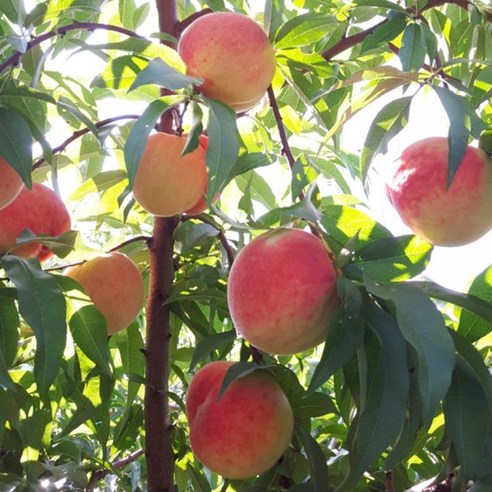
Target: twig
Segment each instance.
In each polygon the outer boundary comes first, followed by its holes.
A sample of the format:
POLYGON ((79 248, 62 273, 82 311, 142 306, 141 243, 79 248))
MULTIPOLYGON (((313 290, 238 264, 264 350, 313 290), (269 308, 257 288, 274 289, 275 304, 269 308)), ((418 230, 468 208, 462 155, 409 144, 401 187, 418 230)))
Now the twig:
POLYGON ((392 471, 387 471, 385 474, 385 492, 394 492, 394 476, 392 471))
POLYGON ((177 28, 179 33, 181 33, 190 25, 196 20, 201 17, 208 14, 213 12, 214 11, 210 8, 206 8, 204 9, 196 12, 192 14, 188 17, 179 22, 177 28))
POLYGON ((9 57, 0 63, 0 73, 6 68, 11 65, 16 66, 19 62, 21 57, 27 52, 50 38, 57 36, 62 36, 72 30, 85 30, 89 31, 98 30, 104 30, 118 32, 133 38, 146 39, 132 31, 120 26, 100 23, 82 22, 76 22, 71 24, 57 28, 51 31, 46 32, 41 35, 34 38, 28 43, 26 49, 22 52, 17 50, 9 57))
MULTIPOLYGON (((69 144, 74 141, 91 131, 88 127, 76 131, 68 138, 58 146, 52 149, 52 154, 55 154, 61 152, 66 149, 69 144)), ((120 120, 131 119, 138 119, 140 115, 121 115, 102 120, 94 124, 95 128, 100 128, 108 125, 112 123, 120 120)), ((41 166, 47 160, 43 157, 36 161, 33 165, 32 169, 34 170, 41 166)))

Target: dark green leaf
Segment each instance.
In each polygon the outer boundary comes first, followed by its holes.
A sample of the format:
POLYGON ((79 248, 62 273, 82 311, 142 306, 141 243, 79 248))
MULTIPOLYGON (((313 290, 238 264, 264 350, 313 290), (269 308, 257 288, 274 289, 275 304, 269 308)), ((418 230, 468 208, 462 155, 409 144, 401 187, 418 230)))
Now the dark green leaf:
POLYGON ((411 285, 400 283, 377 285, 367 278, 365 284, 369 292, 382 299, 390 301, 394 304, 399 328, 404 338, 415 350, 417 354, 418 366, 417 368, 420 394, 422 399, 424 425, 429 426, 440 402, 448 390, 455 361, 454 345, 445 325, 441 314, 433 303, 422 291, 411 285))
POLYGON ((190 370, 193 370, 196 365, 201 362, 210 355, 210 353, 226 344, 233 342, 236 338, 236 332, 233 330, 225 332, 216 334, 207 337, 203 340, 198 343, 194 351, 192 360, 190 364, 190 370))
POLYGON ((209 143, 206 156, 206 160, 208 169, 208 179, 207 200, 211 200, 223 187, 227 181, 236 163, 238 157, 240 142, 240 137, 238 132, 235 112, 225 104, 211 99, 205 99, 210 111, 209 114, 208 131, 209 143))
POLYGON ((319 444, 310 434, 307 430, 300 426, 295 431, 295 433, 305 450, 310 468, 311 481, 313 485, 313 492, 326 492, 328 480, 328 470, 327 461, 319 444))
POLYGON ((399 55, 402 65, 403 71, 419 70, 424 63, 426 51, 425 50, 425 40, 420 25, 415 23, 410 23, 404 30, 402 41, 402 47, 400 48, 399 55))
POLYGON ((387 22, 377 26, 369 36, 362 42, 361 53, 368 51, 375 48, 379 48, 383 45, 393 40, 402 33, 407 24, 406 12, 402 9, 405 15, 397 14, 388 19, 387 22))
POLYGON ((14 299, 6 297, 0 297, 0 352, 3 356, 3 360, 7 367, 10 367, 14 361, 17 353, 17 346, 19 338, 18 327, 19 329, 19 318, 17 308, 14 299))
POLYGON ((206 477, 198 470, 190 464, 188 462, 187 466, 187 470, 189 474, 192 483, 193 491, 200 492, 211 492, 211 489, 206 477))
POLYGON ((178 70, 164 62, 161 58, 153 58, 141 72, 139 72, 135 80, 129 89, 130 92, 141 86, 151 84, 155 84, 161 87, 173 90, 177 90, 185 88, 192 84, 199 85, 203 82, 200 79, 189 77, 178 71, 178 70))
POLYGON ((318 364, 317 364, 310 382, 309 391, 313 391, 320 387, 326 380, 346 363, 350 360, 363 341, 365 330, 365 323, 359 313, 362 303, 362 295, 360 289, 356 287, 348 280, 340 279, 338 283, 338 294, 342 302, 343 308, 335 313, 334 317, 330 325, 322 355, 318 364))
POLYGON ((111 375, 110 362, 110 356, 108 346, 108 339, 105 320, 101 313, 92 305, 86 305, 75 312, 70 319, 69 324, 74 341, 79 347, 96 365, 102 371, 111 375))
POLYGON ((295 417, 305 417, 312 418, 322 416, 331 413, 337 414, 338 411, 331 398, 327 394, 319 392, 315 392, 290 401, 295 417))
POLYGON ((459 356, 454 370, 450 388, 444 400, 444 411, 446 419, 446 426, 452 440, 456 454, 460 464, 460 474, 465 481, 474 478, 484 453, 487 436, 490 427, 491 413, 486 396, 480 383, 459 356))
POLYGON ((12 23, 22 25, 23 23, 26 12, 25 11, 24 2, 17 0, 3 0, 0 3, 0 12, 3 12, 8 18, 12 23))
POLYGON ((20 175, 26 186, 30 188, 32 183, 31 177, 32 163, 32 135, 30 127, 24 118, 18 112, 0 107, 0 154, 9 164, 20 175))
POLYGON ((448 160, 448 165, 447 186, 450 186, 458 168, 464 157, 470 134, 470 118, 466 100, 447 89, 442 87, 433 86, 434 91, 436 92, 448 116, 450 125, 448 136, 449 151, 448 160))
POLYGON ((55 379, 59 369, 66 342, 66 307, 65 298, 53 276, 41 270, 38 260, 32 259, 26 260, 10 255, 2 257, 1 262, 7 274, 18 290, 18 299, 20 313, 33 330, 36 340, 36 348, 34 374, 38 390, 42 396, 46 396, 49 388, 55 379))
POLYGON ((229 386, 234 380, 239 378, 244 377, 256 371, 263 370, 268 370, 274 366, 268 365, 259 365, 255 363, 242 361, 236 363, 229 368, 226 373, 218 396, 219 400, 221 398, 229 386))
POLYGON ((336 20, 334 17, 321 15, 313 13, 308 13, 296 16, 283 24, 277 33, 275 40, 275 47, 279 49, 293 48, 316 42, 323 38, 328 32, 336 27, 336 20))
POLYGON ((366 181, 369 168, 374 155, 381 152, 386 153, 389 141, 403 129, 408 122, 409 111, 412 98, 410 95, 390 102, 384 108, 380 110, 371 124, 361 152, 360 163, 360 174, 363 180, 366 181))
POLYGON ((141 157, 144 151, 148 137, 161 115, 168 109, 179 101, 173 96, 167 96, 154 100, 145 110, 135 123, 129 135, 124 148, 124 153, 125 165, 128 173, 129 185, 132 189, 134 181, 140 162, 141 157))

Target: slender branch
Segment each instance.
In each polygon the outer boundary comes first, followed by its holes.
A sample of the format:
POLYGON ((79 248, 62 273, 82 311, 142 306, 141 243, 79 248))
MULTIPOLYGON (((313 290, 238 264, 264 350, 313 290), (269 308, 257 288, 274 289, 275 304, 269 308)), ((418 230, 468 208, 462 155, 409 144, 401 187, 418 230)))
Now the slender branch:
POLYGON ((18 64, 22 56, 27 52, 50 38, 57 36, 63 36, 70 31, 75 30, 85 30, 89 31, 98 30, 104 30, 117 32, 134 38, 145 39, 133 31, 127 29, 120 26, 100 23, 82 22, 76 22, 68 25, 56 28, 54 30, 46 32, 39 36, 33 38, 27 45, 26 50, 22 52, 17 50, 9 57, 0 63, 0 73, 6 68, 11 65, 14 66, 18 64))
MULTIPOLYGON (((348 49, 362 42, 379 27, 387 23, 388 19, 382 21, 367 29, 359 32, 351 36, 341 38, 341 40, 331 47, 320 54, 328 61, 332 60, 336 56, 348 49)), ((468 7, 473 4, 468 0, 429 0, 427 4, 418 12, 420 14, 427 10, 448 4, 454 4, 468 11, 468 7)), ((492 12, 485 12, 488 22, 492 22, 492 12)), ((414 9, 407 9, 408 14, 410 15, 415 13, 414 9)))
MULTIPOLYGON (((58 146, 52 149, 52 154, 55 154, 64 151, 69 144, 74 141, 91 131, 88 127, 76 131, 68 138, 58 146)), ((95 128, 100 128, 109 125, 114 122, 121 120, 132 119, 138 119, 139 115, 121 115, 102 120, 94 124, 95 128)), ((40 167, 47 160, 43 157, 36 161, 33 165, 32 169, 34 170, 40 167)))
POLYGON ((385 474, 385 492, 394 492, 394 476, 392 471, 387 471, 385 474))
POLYGON ((197 19, 214 11, 210 8, 206 8, 204 9, 196 12, 192 14, 178 23, 178 32, 180 33, 182 32, 197 19))

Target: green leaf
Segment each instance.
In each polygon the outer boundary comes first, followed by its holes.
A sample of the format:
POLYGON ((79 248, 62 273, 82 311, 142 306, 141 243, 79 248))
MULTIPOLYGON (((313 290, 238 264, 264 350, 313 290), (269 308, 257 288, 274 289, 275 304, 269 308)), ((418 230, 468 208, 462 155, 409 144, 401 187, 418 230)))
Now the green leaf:
POLYGON ((109 375, 111 374, 110 363, 110 357, 108 345, 108 339, 105 320, 101 313, 92 305, 86 305, 75 312, 70 319, 69 324, 74 341, 79 347, 96 365, 100 370, 109 375))
POLYGON ((204 98, 209 108, 209 120, 207 129, 208 131, 209 143, 206 155, 206 159, 208 170, 208 179, 207 200, 211 201, 218 191, 219 192, 228 181, 228 179, 236 163, 238 156, 240 144, 240 137, 238 132, 235 112, 228 106, 218 101, 204 98))
POLYGON ((136 8, 135 0, 118 0, 118 10, 120 19, 122 26, 132 30, 136 27, 133 22, 134 15, 136 8))
POLYGON ((319 444, 310 434, 307 430, 300 426, 298 426, 295 431, 296 436, 302 444, 308 458, 311 480, 313 487, 313 492, 326 492, 326 488, 329 481, 328 478, 328 470, 327 461, 319 444))
POLYGON ((190 370, 193 370, 198 363, 202 362, 205 358, 209 356, 211 352, 222 347, 223 346, 232 342, 236 339, 236 333, 233 329, 229 331, 215 334, 207 337, 196 345, 190 365, 190 370))
POLYGON ((371 34, 364 39, 361 48, 361 53, 377 48, 380 49, 381 45, 384 45, 393 40, 403 32, 407 24, 407 12, 403 9, 404 15, 399 14, 394 15, 385 22, 375 28, 371 34))
POLYGON ((144 85, 154 84, 171 90, 177 90, 185 88, 192 84, 199 85, 203 82, 202 79, 189 77, 180 72, 175 68, 169 65, 160 58, 153 58, 141 72, 139 72, 135 80, 129 89, 129 92, 144 85))
POLYGON ((340 278, 337 284, 337 291, 344 307, 335 313, 329 328, 322 355, 318 363, 315 368, 308 390, 313 391, 317 389, 339 369, 352 358, 356 351, 362 344, 365 332, 365 322, 362 318, 359 313, 362 303, 362 295, 360 289, 347 280, 340 278))
POLYGON ((129 185, 132 189, 134 181, 140 162, 141 157, 144 151, 147 141, 149 135, 153 129, 161 115, 172 106, 180 101, 174 96, 166 96, 155 100, 149 105, 135 123, 126 141, 124 149, 124 155, 125 165, 128 173, 129 185))
POLYGON ((380 309, 372 302, 368 310, 368 322, 379 342, 378 358, 369 364, 366 399, 360 410, 360 416, 356 422, 356 428, 354 438, 354 448, 350 455, 350 469, 349 482, 355 483, 388 446, 395 441, 401 430, 405 421, 406 413, 406 407, 410 382, 407 361, 407 349, 405 341, 398 329, 394 318, 380 309))
POLYGON ((0 12, 3 12, 9 20, 15 24, 22 25, 26 14, 24 5, 24 1, 14 0, 3 0, 0 3, 0 12))
POLYGON ((192 486, 192 490, 198 492, 211 492, 211 488, 206 477, 198 470, 190 464, 188 462, 187 466, 187 470, 191 481, 192 486))
POLYGON ((275 40, 275 48, 280 49, 293 48, 316 42, 323 38, 330 31, 335 29, 336 25, 336 20, 333 16, 328 16, 311 13, 298 15, 284 23, 278 31, 275 40))
POLYGON ((468 290, 468 294, 467 298, 473 299, 471 295, 487 303, 484 308, 488 307, 489 313, 488 317, 484 317, 478 312, 465 306, 460 315, 458 327, 457 331, 468 340, 471 342, 478 340, 492 331, 492 267, 489 267, 474 278, 468 290))
POLYGON ((19 335, 18 331, 19 325, 19 318, 15 300, 7 297, 0 297, 0 353, 3 357, 6 367, 10 367, 14 362, 17 352, 17 346, 19 339, 19 335))
POLYGON ((432 86, 440 100, 443 107, 447 113, 450 125, 448 136, 449 151, 448 160, 448 165, 447 186, 450 186, 458 168, 465 154, 470 134, 470 122, 469 111, 466 100, 447 89, 442 87, 432 86))
POLYGON ((267 370, 275 366, 269 365, 259 365, 255 363, 242 361, 236 363, 229 368, 226 373, 218 396, 219 400, 221 398, 229 386, 234 380, 239 378, 244 377, 256 371, 267 370))
POLYGON ((419 70, 424 63, 426 51, 425 50, 425 39, 419 24, 411 23, 405 29, 403 34, 402 43, 399 53, 399 55, 402 65, 403 71, 419 70))
POLYGON ((451 437, 460 466, 460 475, 465 481, 475 478, 477 470, 483 457, 488 433, 490 429, 491 411, 482 386, 459 356, 454 370, 450 388, 444 400, 444 412, 446 419, 446 427, 451 437))
POLYGON ((433 247, 428 243, 413 235, 385 238, 377 239, 367 244, 357 251, 354 264, 377 282, 386 282, 398 280, 405 280, 415 276, 423 272, 429 263, 433 247))
POLYGON ((386 154, 389 141, 405 127, 408 121, 410 106, 412 99, 411 95, 390 102, 384 108, 380 110, 371 124, 361 152, 360 163, 360 174, 364 182, 366 181, 369 168, 374 155, 381 152, 386 154))
POLYGON ((295 399, 290 401, 295 417, 305 417, 312 418, 322 416, 330 413, 337 414, 338 411, 330 396, 324 393, 318 392, 304 395, 300 398, 295 399))
POLYGON ((384 8, 389 10, 393 10, 407 15, 407 11, 403 7, 388 0, 354 0, 353 3, 355 6, 362 7, 369 7, 371 6, 384 8))
POLYGON ((400 283, 377 285, 366 277, 365 284, 369 292, 382 299, 390 301, 394 304, 399 328, 403 336, 416 352, 417 356, 417 366, 420 395, 422 399, 424 425, 429 426, 440 402, 448 390, 455 361, 454 345, 445 325, 441 314, 431 300, 421 291, 412 285, 400 283))
POLYGON ((34 365, 34 375, 39 392, 43 397, 47 396, 48 390, 55 379, 59 370, 66 342, 66 305, 65 298, 54 277, 40 269, 39 261, 32 259, 25 260, 8 254, 1 259, 2 264, 7 274, 18 290, 19 310, 22 316, 31 327, 36 338, 36 349, 34 365))
POLYGON ((266 0, 265 4, 264 25, 265 29, 269 36, 269 40, 274 40, 277 31, 283 23, 282 15, 285 7, 284 0, 266 0))
POLYGON ((32 164, 32 135, 31 130, 27 122, 18 112, 0 107, 0 154, 19 175, 22 179, 26 186, 30 188, 32 184, 31 176, 32 164))
MULTIPOLYGON (((15 385, 10 376, 7 365, 2 352, 0 352, 0 390, 15 390, 15 385)), ((1 409, 0 412, 1 415, 1 409)))

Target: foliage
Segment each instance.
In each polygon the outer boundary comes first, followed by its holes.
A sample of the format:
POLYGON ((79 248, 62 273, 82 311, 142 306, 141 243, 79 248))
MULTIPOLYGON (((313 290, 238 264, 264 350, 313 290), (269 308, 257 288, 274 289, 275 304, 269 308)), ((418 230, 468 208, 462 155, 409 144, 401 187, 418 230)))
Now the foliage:
POLYGON ((263 9, 243 0, 176 1, 181 21, 205 7, 242 11, 262 22, 276 50, 278 68, 269 97, 260 108, 236 119, 227 106, 197 94, 174 50, 159 42, 170 38, 157 33, 155 5, 134 0, 0 1, 0 151, 30 187, 31 180, 48 182, 62 194, 74 218, 74 235, 43 239, 58 255, 45 264, 6 255, 1 259, 0 300, 0 486, 1 490, 79 490, 105 486, 110 490, 147 490, 143 401, 147 383, 144 358, 145 312, 126 330, 106 339, 103 318, 61 272, 64 266, 116 248, 130 256, 147 277, 151 259, 145 239, 152 235, 153 220, 132 199, 131 188, 145 139, 165 111, 173 109, 179 129, 189 133, 188 152, 196 146, 201 129, 208 129, 209 200, 220 190, 222 199, 205 214, 181 218, 175 232, 175 278, 166 303, 170 311, 169 394, 176 491, 384 491, 390 478, 394 490, 405 490, 426 479, 443 480, 455 472, 455 490, 462 490, 470 479, 478 492, 492 480, 492 387, 489 373, 492 315, 492 276, 489 268, 475 279, 467 293, 453 292, 425 278, 433 247, 412 235, 396 236, 373 218, 367 206, 373 160, 407 124, 412 100, 419 91, 435 91, 450 120, 449 181, 453 177, 467 144, 492 124, 492 41, 489 11, 479 2, 356 0, 352 1, 266 0, 263 9), (330 247, 341 273, 337 289, 342 301, 325 345, 295 356, 258 355, 283 386, 296 414, 296 435, 282 461, 266 475, 233 483, 204 470, 190 452, 184 402, 190 377, 206 361, 228 358, 244 362, 229 379, 258 368, 258 356, 234 333, 226 302, 227 273, 234 253, 263 230, 286 224, 317 229, 330 247), (372 103, 379 108, 358 156, 344 150, 342 139, 345 122, 372 103), (77 67, 99 66, 87 81, 77 67))

